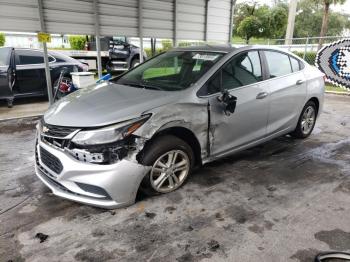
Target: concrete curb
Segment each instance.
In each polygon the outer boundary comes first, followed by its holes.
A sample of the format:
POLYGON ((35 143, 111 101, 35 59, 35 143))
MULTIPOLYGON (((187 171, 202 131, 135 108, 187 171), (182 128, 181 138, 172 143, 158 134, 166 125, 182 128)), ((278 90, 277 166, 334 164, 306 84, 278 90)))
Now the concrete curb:
POLYGON ((0 123, 3 122, 14 120, 26 119, 30 120, 31 118, 35 119, 33 118, 38 118, 42 116, 44 114, 39 114, 37 115, 32 115, 28 116, 20 117, 6 118, 0 119, 0 123))
POLYGON ((332 94, 337 95, 350 96, 350 92, 344 91, 325 91, 326 94, 332 94))

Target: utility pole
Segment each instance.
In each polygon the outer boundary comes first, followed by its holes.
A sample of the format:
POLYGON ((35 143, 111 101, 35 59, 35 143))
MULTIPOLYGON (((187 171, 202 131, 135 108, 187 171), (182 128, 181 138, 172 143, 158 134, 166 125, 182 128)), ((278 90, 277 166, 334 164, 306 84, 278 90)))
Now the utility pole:
POLYGON ((290 0, 289 7, 288 22, 287 27, 285 40, 285 44, 288 45, 292 44, 292 40, 293 36, 295 19, 297 7, 297 0, 290 0))

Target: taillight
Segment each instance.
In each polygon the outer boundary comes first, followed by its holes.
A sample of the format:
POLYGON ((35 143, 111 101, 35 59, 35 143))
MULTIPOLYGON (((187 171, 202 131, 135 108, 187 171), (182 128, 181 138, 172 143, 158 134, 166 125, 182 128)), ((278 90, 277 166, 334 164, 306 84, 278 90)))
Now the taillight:
POLYGON ((80 71, 87 72, 89 69, 88 65, 82 63, 80 64, 79 65, 80 70, 78 71, 82 70, 80 71))

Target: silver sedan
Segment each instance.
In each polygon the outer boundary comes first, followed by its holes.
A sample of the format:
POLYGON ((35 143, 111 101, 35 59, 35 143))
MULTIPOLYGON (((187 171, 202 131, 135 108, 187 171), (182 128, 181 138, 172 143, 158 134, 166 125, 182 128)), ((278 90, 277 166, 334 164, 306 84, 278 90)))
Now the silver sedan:
POLYGON ((177 48, 157 56, 134 68, 128 72, 109 81, 82 89, 64 98, 49 108, 37 127, 36 160, 36 174, 56 195, 79 202, 105 208, 116 208, 134 203, 137 192, 141 190, 150 195, 172 192, 185 183, 193 168, 257 145, 279 136, 288 134, 297 138, 306 138, 311 134, 318 116, 322 110, 324 91, 324 79, 322 73, 293 54, 281 50, 256 46, 237 48, 226 46, 203 46, 199 47, 177 48))

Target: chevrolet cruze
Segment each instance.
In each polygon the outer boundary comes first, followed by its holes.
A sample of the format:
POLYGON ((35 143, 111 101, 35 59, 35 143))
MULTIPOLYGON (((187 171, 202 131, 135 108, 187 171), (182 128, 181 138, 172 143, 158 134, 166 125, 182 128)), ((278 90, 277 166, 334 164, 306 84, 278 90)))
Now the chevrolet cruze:
POLYGON ((105 208, 114 208, 133 204, 138 190, 150 195, 167 193, 178 189, 188 178, 193 168, 286 134, 299 138, 306 138, 311 134, 317 118, 322 110, 324 91, 323 73, 293 54, 282 50, 256 46, 237 48, 226 46, 204 46, 197 47, 177 48, 157 56, 134 68, 128 72, 109 81, 81 89, 65 97, 50 107, 37 126, 37 138, 35 154, 37 175, 56 195, 75 201, 105 208))

